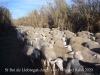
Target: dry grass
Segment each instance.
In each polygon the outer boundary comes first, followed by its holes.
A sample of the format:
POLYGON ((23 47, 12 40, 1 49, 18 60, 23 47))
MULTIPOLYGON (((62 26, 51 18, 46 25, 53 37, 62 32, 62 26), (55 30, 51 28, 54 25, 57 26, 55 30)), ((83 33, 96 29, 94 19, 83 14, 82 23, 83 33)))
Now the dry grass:
POLYGON ((75 32, 83 30, 87 30, 92 32, 96 32, 100 30, 100 1, 98 0, 92 0, 94 1, 88 0, 72 0, 74 3, 71 7, 67 5, 66 1, 64 0, 54 0, 55 3, 54 4, 48 3, 48 5, 44 7, 44 5, 40 10, 40 11, 35 10, 29 13, 28 15, 18 19, 12 22, 16 25, 29 25, 35 27, 44 27, 55 28, 59 26, 61 30, 68 29, 71 31, 75 32))

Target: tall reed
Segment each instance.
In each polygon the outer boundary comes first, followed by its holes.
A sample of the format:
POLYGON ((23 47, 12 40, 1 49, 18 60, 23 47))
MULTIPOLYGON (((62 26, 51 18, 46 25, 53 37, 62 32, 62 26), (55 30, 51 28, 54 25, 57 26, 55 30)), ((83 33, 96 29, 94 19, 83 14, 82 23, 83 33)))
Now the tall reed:
POLYGON ((98 0, 72 0, 73 1, 73 5, 69 6, 66 2, 66 0, 54 0, 54 1, 53 5, 52 3, 48 3, 48 5, 44 7, 43 5, 42 7, 39 11, 35 10, 32 10, 34 11, 28 13, 28 15, 18 19, 12 22, 16 25, 29 25, 35 27, 42 27, 46 28, 44 27, 55 28, 60 27, 60 30, 65 30, 67 29, 71 31, 75 32, 83 30, 87 30, 92 32, 96 32, 100 30, 100 1, 98 0))

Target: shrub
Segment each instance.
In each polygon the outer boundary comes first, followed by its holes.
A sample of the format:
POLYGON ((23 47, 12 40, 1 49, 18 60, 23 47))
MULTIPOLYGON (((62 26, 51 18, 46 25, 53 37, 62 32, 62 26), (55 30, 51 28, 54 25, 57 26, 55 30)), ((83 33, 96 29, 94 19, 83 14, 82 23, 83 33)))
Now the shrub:
POLYGON ((68 3, 67 5, 66 0, 54 0, 54 1, 53 5, 52 3, 48 3, 48 5, 44 7, 44 5, 39 11, 35 10, 29 13, 28 15, 18 19, 19 20, 14 21, 14 24, 17 25, 30 25, 34 27, 46 27, 53 28, 60 27, 60 30, 65 30, 67 29, 74 32, 85 30, 87 30, 91 32, 96 32, 100 30, 100 0, 71 0, 73 1, 73 5, 72 6, 68 6, 68 3))
POLYGON ((4 7, 0 6, 0 30, 7 30, 12 24, 11 19, 11 15, 9 11, 10 10, 4 7))

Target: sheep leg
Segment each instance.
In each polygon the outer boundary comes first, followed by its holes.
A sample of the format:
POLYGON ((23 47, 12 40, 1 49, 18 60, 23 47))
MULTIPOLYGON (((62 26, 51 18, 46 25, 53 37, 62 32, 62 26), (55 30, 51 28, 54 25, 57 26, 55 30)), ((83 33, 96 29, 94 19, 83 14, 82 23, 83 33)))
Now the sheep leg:
POLYGON ((68 65, 65 71, 67 74, 71 74, 71 64, 69 62, 68 65))
POLYGON ((34 67, 34 61, 31 57, 30 59, 34 67))
POLYGON ((49 66, 50 66, 49 61, 47 61, 47 71, 49 66))
POLYGON ((42 59, 40 57, 40 53, 38 51, 38 60, 42 59))
POLYGON ((50 66, 49 61, 47 61, 47 66, 50 66))
POLYGON ((44 66, 46 66, 46 60, 44 60, 43 63, 44 66))
POLYGON ((52 70, 53 68, 52 72, 53 70, 53 75, 55 75, 55 64, 54 62, 53 66, 52 70))

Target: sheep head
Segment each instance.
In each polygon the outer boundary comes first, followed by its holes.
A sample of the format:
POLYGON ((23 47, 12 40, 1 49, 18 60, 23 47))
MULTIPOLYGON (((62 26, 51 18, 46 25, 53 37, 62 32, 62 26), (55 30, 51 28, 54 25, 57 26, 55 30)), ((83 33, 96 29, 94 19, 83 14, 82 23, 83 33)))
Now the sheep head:
POLYGON ((74 57, 78 59, 83 61, 84 59, 82 55, 81 51, 77 51, 76 53, 75 51, 74 57))
POLYGON ((67 45, 68 50, 71 51, 72 51, 72 49, 71 45, 67 45))
POLYGON ((63 60, 60 58, 56 58, 54 61, 56 65, 57 65, 61 72, 62 70, 63 72, 63 60))

